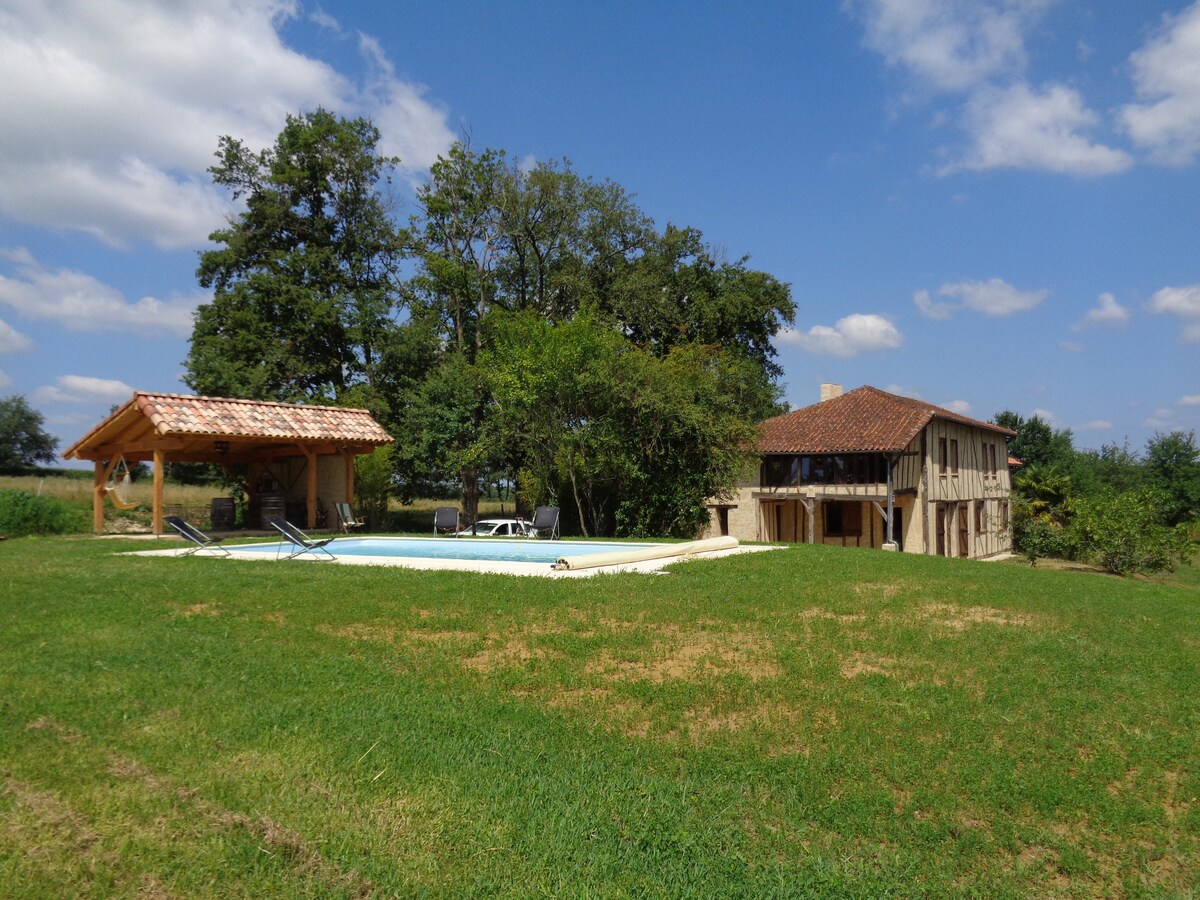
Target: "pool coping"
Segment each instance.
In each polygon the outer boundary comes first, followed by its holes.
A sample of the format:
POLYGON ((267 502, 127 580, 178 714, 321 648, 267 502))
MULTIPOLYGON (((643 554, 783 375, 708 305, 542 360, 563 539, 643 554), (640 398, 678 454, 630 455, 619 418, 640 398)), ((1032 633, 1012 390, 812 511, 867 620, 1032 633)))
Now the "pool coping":
MULTIPOLYGON (((535 563, 493 560, 432 559, 413 557, 390 557, 354 555, 336 556, 332 559, 325 555, 308 553, 288 559, 262 552, 239 552, 238 545, 223 547, 228 556, 215 549, 196 550, 191 556, 214 559, 234 559, 267 562, 321 562, 350 565, 368 565, 423 570, 459 571, 536 577, 577 578, 624 572, 656 574, 669 565, 692 560, 721 558, 742 553, 780 549, 779 545, 763 545, 745 546, 685 555, 581 569, 557 570, 544 561, 535 563)), ((180 540, 178 548, 127 551, 129 556, 182 558, 188 548, 180 540)), ((566 550, 574 542, 566 541, 558 545, 566 550)), ((361 535, 362 539, 387 535, 361 535)))

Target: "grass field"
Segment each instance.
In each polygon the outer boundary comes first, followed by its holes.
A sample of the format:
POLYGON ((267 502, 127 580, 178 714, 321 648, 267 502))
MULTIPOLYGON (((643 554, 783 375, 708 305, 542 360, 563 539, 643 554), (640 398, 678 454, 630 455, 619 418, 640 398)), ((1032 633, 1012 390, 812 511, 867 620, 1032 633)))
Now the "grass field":
POLYGON ((0 893, 13 897, 412 896, 1194 897, 1200 871, 1200 585, 1192 572, 1168 585, 1068 572, 812 546, 681 565, 667 575, 550 580, 328 565, 118 557, 144 540, 21 539, 0 542, 0 893))

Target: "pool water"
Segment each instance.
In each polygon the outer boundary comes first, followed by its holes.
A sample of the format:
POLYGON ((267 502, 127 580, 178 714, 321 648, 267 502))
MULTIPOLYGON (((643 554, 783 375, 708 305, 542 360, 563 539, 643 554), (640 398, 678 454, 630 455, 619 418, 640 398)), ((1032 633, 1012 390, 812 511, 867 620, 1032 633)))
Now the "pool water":
MULTIPOLYGON (((577 556, 626 550, 640 550, 656 546, 652 543, 566 542, 530 539, 508 540, 488 538, 337 538, 326 547, 336 556, 348 556, 521 562, 552 564, 563 555, 577 556)), ((268 544, 252 544, 229 547, 237 552, 266 553, 275 554, 280 546, 276 541, 268 544)))

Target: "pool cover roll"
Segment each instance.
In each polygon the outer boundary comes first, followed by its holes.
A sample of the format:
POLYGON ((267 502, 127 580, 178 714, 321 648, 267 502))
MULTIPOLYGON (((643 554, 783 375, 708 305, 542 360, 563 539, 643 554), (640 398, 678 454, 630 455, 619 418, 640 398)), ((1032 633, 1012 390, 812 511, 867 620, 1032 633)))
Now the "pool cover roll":
POLYGON ((740 544, 736 538, 726 536, 678 544, 662 544, 647 548, 632 550, 631 549, 577 556, 560 556, 553 565, 554 570, 574 570, 675 557, 685 557, 700 553, 737 548, 740 544))

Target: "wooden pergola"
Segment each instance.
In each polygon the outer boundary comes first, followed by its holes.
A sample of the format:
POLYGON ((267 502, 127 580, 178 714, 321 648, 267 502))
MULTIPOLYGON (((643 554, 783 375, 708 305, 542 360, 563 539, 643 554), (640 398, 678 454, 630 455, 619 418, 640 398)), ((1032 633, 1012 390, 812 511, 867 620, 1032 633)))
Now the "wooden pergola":
POLYGON ((353 503, 355 456, 371 453, 378 447, 394 441, 366 410, 182 395, 136 392, 132 398, 64 452, 64 458, 94 461, 93 525, 96 533, 104 532, 104 503, 108 483, 123 460, 128 465, 140 462, 153 463, 153 533, 163 532, 163 480, 165 465, 171 462, 206 462, 224 466, 247 465, 247 487, 253 500, 261 477, 273 465, 304 460, 306 477, 307 527, 316 527, 318 514, 318 461, 322 456, 340 460, 340 498, 353 503))

